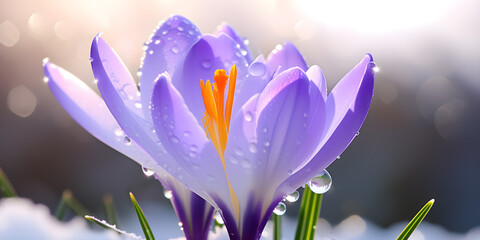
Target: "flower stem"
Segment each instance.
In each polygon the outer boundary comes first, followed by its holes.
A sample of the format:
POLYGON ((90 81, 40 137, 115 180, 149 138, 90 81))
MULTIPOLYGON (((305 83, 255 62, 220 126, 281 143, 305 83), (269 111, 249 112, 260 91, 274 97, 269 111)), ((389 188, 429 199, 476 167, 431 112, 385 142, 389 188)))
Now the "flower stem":
POLYGON ((323 194, 317 194, 311 191, 308 185, 306 185, 302 198, 296 234, 295 236, 295 240, 313 240, 315 235, 316 223, 319 216, 323 197, 323 194))
POLYGON ((273 240, 281 240, 282 236, 282 216, 278 215, 274 213, 272 216, 273 217, 274 229, 274 233, 273 240))

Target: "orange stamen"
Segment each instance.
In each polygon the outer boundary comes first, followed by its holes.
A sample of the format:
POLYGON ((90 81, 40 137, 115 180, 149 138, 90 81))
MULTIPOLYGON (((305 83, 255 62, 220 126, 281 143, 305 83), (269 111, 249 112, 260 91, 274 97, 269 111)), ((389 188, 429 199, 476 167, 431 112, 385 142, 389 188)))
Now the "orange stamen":
POLYGON ((203 120, 203 124, 208 138, 212 141, 221 159, 228 185, 232 204, 237 220, 239 219, 239 206, 238 199, 228 179, 226 170, 224 153, 226 148, 228 136, 235 90, 236 78, 236 66, 234 65, 230 72, 230 81, 227 98, 226 105, 225 107, 225 89, 229 79, 225 70, 221 69, 216 70, 214 76, 215 81, 212 85, 208 79, 206 84, 200 79, 200 85, 202 96, 206 110, 203 120))

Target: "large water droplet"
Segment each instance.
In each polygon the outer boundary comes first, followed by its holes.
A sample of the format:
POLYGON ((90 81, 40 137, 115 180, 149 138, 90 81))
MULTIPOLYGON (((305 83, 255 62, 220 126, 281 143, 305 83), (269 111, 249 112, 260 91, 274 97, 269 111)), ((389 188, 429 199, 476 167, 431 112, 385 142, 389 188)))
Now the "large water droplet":
POLYGON ((318 175, 311 179, 308 183, 308 185, 312 191, 313 192, 319 194, 323 194, 327 192, 330 188, 332 183, 332 179, 330 174, 329 174, 327 170, 322 170, 318 175))
POLYGON ((249 111, 247 111, 244 116, 245 120, 245 121, 249 122, 252 121, 253 117, 252 113, 249 111))
POLYGON ((164 194, 165 198, 170 199, 171 199, 173 195, 171 190, 164 190, 164 194))
POLYGON ((292 193, 287 195, 285 198, 288 202, 296 202, 299 198, 300 195, 298 191, 296 191, 292 193))
POLYGON ((275 208, 273 212, 277 215, 281 215, 280 216, 285 214, 286 210, 286 205, 282 202, 280 202, 275 208))
POLYGON ((124 141, 125 145, 131 145, 131 141, 129 137, 127 136, 125 136, 124 141))
POLYGON ((264 63, 260 62, 255 62, 251 64, 248 69, 249 74, 256 77, 260 77, 264 75, 265 75, 266 71, 266 67, 264 63))
POLYGON ((142 167, 142 170, 145 175, 145 176, 149 177, 152 176, 155 172, 152 170, 148 168, 142 167))
POLYGON ((219 224, 223 225, 224 223, 223 219, 221 215, 220 211, 216 210, 214 214, 215 221, 219 224))

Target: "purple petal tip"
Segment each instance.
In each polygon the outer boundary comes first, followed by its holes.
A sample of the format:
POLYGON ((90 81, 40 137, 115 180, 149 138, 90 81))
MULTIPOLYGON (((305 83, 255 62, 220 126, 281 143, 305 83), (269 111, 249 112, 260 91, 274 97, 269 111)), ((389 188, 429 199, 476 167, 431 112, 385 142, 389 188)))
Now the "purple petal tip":
POLYGON ((375 61, 374 60, 372 54, 368 53, 365 54, 368 56, 369 56, 371 62, 375 61))

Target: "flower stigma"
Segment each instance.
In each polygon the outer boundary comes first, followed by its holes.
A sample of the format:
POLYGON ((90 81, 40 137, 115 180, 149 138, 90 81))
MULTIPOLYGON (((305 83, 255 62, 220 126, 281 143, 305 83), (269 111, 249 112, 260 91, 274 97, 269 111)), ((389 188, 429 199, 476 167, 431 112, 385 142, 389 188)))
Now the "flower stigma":
POLYGON ((200 80, 200 86, 204 104, 206 110, 203 119, 204 128, 207 136, 213 143, 221 159, 225 174, 229 189, 231 201, 237 221, 239 218, 239 205, 238 198, 233 189, 228 178, 226 170, 224 153, 226 148, 229 130, 235 89, 237 72, 236 65, 233 65, 230 71, 230 76, 226 75, 226 71, 222 69, 217 69, 214 74, 214 81, 213 85, 208 79, 205 85, 204 80, 200 80), (225 101, 225 89, 228 82, 230 82, 229 85, 226 104, 225 101))

